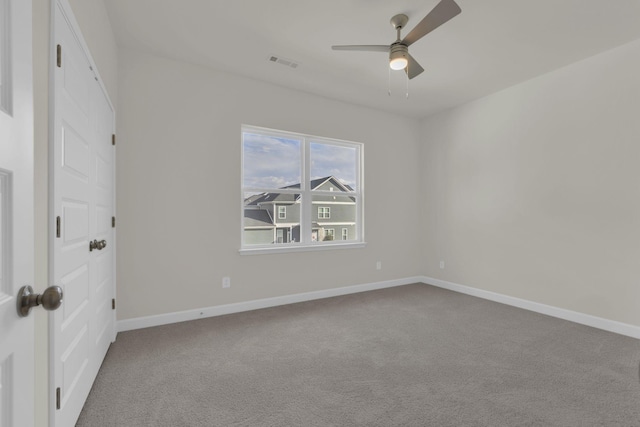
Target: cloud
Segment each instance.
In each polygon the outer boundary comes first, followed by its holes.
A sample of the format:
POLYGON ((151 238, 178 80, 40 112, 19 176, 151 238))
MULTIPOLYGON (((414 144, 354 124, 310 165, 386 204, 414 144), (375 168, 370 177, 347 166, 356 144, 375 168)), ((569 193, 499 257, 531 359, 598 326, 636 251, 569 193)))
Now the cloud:
POLYGON ((299 183, 301 175, 301 163, 300 152, 301 142, 297 140, 245 133, 243 141, 244 147, 244 187, 276 188, 299 183))
POLYGON ((317 143, 310 143, 311 155, 311 175, 315 177, 323 177, 332 175, 341 181, 355 188, 356 178, 356 149, 348 147, 317 143))
MULTIPOLYGON (((244 163, 244 187, 271 189, 301 183, 301 159, 302 141, 296 139, 245 133, 243 137, 244 163)), ((355 188, 356 178, 357 150, 353 148, 322 143, 310 142, 310 148, 311 168, 310 173, 312 179, 329 176, 334 176, 342 182, 355 188)))

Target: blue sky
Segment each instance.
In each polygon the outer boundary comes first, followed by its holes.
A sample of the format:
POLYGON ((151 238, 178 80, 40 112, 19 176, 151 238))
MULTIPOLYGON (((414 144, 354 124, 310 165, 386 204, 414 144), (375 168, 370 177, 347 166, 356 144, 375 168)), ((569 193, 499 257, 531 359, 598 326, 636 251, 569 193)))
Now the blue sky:
MULTIPOLYGON (((301 158, 300 153, 302 141, 285 138, 244 133, 244 186, 249 187, 255 187, 278 188, 293 184, 299 183, 301 179, 301 158)), ((333 175, 345 183, 355 188, 356 162, 356 149, 347 147, 310 142, 311 168, 311 179, 333 175)))

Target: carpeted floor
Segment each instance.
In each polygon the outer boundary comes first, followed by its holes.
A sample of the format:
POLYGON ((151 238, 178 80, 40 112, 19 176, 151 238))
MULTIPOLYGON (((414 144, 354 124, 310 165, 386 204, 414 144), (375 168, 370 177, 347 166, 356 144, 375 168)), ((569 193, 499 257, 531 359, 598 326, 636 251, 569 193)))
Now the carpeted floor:
POLYGON ((78 422, 77 426, 518 426, 640 426, 640 341, 611 333, 422 284, 417 284, 122 333, 111 347, 78 422))

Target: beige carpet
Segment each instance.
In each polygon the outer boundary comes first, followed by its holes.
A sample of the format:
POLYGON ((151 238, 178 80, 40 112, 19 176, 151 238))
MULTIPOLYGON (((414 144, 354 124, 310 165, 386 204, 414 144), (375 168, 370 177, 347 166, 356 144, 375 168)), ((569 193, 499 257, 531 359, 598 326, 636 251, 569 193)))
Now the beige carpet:
POLYGON ((640 426, 640 341, 538 314, 425 285, 418 284, 122 333, 111 347, 77 425, 82 426, 535 426, 640 426))

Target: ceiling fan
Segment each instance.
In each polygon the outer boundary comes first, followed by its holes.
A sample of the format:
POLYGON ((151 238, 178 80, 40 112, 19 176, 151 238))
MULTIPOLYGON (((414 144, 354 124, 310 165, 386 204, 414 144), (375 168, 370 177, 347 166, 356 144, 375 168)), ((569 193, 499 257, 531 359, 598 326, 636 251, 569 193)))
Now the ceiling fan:
POLYGON ((403 14, 399 14, 392 17, 390 21, 392 26, 397 32, 397 40, 390 45, 336 45, 332 46, 332 50, 361 51, 371 51, 388 52, 390 68, 394 70, 405 70, 409 79, 413 79, 424 71, 423 67, 409 54, 408 47, 432 31, 456 16, 461 13, 461 9, 454 0, 441 0, 402 40, 400 36, 402 30, 408 22, 408 17, 403 14))

